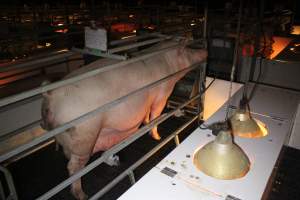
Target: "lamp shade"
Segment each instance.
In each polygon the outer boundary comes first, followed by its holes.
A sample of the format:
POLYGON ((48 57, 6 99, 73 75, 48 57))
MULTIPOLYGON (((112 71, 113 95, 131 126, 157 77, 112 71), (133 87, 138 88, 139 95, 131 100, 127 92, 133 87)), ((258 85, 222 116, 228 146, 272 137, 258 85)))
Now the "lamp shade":
POLYGON ((248 158, 241 148, 234 143, 233 142, 232 136, 230 131, 225 131, 221 130, 217 136, 214 141, 210 142, 201 148, 196 151, 194 155, 194 163, 197 168, 204 173, 209 176, 219 179, 229 180, 234 179, 240 178, 246 175, 250 168, 250 162, 248 158))

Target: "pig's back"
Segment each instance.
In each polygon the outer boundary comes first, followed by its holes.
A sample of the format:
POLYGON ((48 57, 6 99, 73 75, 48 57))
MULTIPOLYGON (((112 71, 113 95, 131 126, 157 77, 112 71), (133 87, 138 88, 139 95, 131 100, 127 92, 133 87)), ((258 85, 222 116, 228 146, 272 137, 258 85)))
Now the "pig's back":
MULTIPOLYGON (((53 99, 57 99, 57 105, 53 106, 55 109, 54 113, 62 113, 56 115, 61 119, 56 119, 63 123, 71 120, 83 114, 93 110, 113 100, 123 96, 135 90, 160 79, 172 73, 173 73, 172 67, 168 65, 163 55, 159 55, 151 58, 105 72, 99 74, 95 76, 61 88, 53 91, 53 99)), ((143 92, 144 97, 150 95, 143 92)), ((157 92, 159 90, 152 90, 157 92)), ((150 96, 156 95, 154 93, 150 96)), ((74 73, 78 73, 75 70, 74 73)))

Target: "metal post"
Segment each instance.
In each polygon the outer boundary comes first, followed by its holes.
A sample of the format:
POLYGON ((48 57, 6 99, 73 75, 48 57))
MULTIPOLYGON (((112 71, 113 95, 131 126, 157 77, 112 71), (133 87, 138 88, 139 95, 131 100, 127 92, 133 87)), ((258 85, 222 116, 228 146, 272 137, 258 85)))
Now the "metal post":
MULTIPOLYGON (((199 68, 198 82, 198 92, 200 96, 200 98, 198 101, 197 107, 198 117, 198 125, 200 125, 200 121, 202 120, 204 111, 204 103, 205 97, 204 92, 206 85, 206 77, 205 79, 207 63, 205 62, 201 64, 202 66, 203 67, 199 68)), ((203 31, 203 35, 204 47, 206 50, 208 45, 207 38, 207 28, 208 6, 206 3, 204 11, 204 18, 203 31)))
POLYGON ((128 172, 128 176, 132 185, 134 185, 136 182, 134 174, 132 170, 131 170, 128 172))
POLYGON ((0 198, 1 200, 5 200, 5 198, 6 200, 4 191, 3 186, 1 180, 0 183, 0 198))
POLYGON ((8 199, 17 200, 18 200, 17 192, 16 191, 13 180, 12 176, 8 169, 7 169, 4 167, 0 166, 0 172, 1 170, 4 174, 6 181, 8 185, 8 188, 10 193, 8 199))
POLYGON ((177 147, 180 143, 179 136, 177 134, 174 138, 174 140, 177 147))
POLYGON ((207 48, 207 43, 206 38, 207 40, 207 25, 208 11, 208 6, 206 3, 204 11, 204 17, 203 32, 203 38, 205 42, 205 48, 207 48))

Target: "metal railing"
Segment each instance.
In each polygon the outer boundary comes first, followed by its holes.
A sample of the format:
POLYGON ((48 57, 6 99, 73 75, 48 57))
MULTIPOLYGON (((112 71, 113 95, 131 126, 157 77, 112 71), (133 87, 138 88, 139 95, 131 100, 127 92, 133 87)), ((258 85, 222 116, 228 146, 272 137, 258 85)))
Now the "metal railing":
MULTIPOLYGON (((116 153, 130 144, 155 127, 177 113, 178 111, 192 102, 198 99, 202 100, 204 91, 202 81, 205 81, 205 71, 206 63, 202 63, 199 75, 199 93, 171 111, 163 114, 138 130, 131 136, 103 153, 101 157, 92 162, 85 167, 38 198, 40 200, 49 199, 81 177, 86 174, 105 161, 110 156, 116 153)), ((11 151, 0 156, 0 163, 12 158, 22 152, 30 149, 36 145, 53 137, 91 117, 110 108, 126 99, 130 96, 137 95, 144 90, 152 88, 166 81, 170 80, 174 76, 191 70, 199 67, 199 63, 170 75, 136 90, 126 95, 104 105, 69 122, 50 131, 26 144, 22 145, 11 151)), ((167 47, 145 55, 140 56, 90 71, 83 74, 34 89, 15 95, 6 98, 0 99, 0 108, 16 102, 66 85, 71 84, 109 70, 115 69, 160 54, 171 49, 179 46, 179 44, 167 47)), ((97 199, 117 184, 121 180, 128 175, 133 185, 135 181, 133 170, 135 169, 172 139, 174 139, 177 146, 179 142, 178 134, 196 120, 200 118, 201 104, 198 100, 198 114, 174 132, 141 158, 103 188, 91 197, 91 199, 97 199)), ((17 200, 18 199, 12 179, 8 178, 8 184, 13 187, 10 190, 10 194, 9 198, 13 196, 13 199, 17 200)), ((1 197, 4 196, 1 184, 0 183, 1 197)), ((205 30, 207 22, 207 16, 206 14, 204 25, 205 30)), ((9 171, 4 168, 4 171, 10 175, 9 171)), ((206 31, 204 31, 204 41, 206 38, 206 31)), ((207 8, 205 12, 207 13, 207 8)))
POLYGON ((155 55, 158 55, 171 49, 179 46, 179 44, 171 46, 170 46, 166 48, 147 54, 130 59, 129 59, 125 61, 116 63, 111 65, 107 65, 97 69, 84 73, 80 75, 76 76, 66 79, 47 85, 43 86, 24 92, 4 98, 0 100, 0 107, 22 100, 33 96, 47 92, 47 91, 55 89, 66 85, 74 83, 79 81, 96 75, 103 72, 111 70, 117 68, 145 59, 149 58, 155 55))
MULTIPOLYGON (((116 105, 131 96, 140 94, 141 92, 154 87, 173 78, 173 76, 192 70, 199 67, 199 63, 196 64, 165 77, 153 83, 147 85, 100 107, 58 127, 33 140, 30 142, 22 145, 13 150, 6 153, 0 156, 0 163, 5 161, 25 151, 30 149, 40 143, 46 141, 72 127, 116 105)), ((190 99, 170 112, 163 114, 159 117, 143 127, 130 137, 105 152, 102 156, 55 187, 37 199, 48 199, 53 196, 96 167, 107 159, 107 157, 116 153, 127 146, 150 130, 155 126, 156 126, 172 116, 178 111, 193 101, 201 97, 199 93, 198 95, 190 99)), ((117 63, 87 72, 78 76, 73 77, 44 86, 6 98, 0 99, 0 107, 5 106, 10 104, 54 89, 60 87, 94 76, 99 73, 114 69, 129 64, 160 54, 171 49, 180 46, 176 44, 160 50, 121 62, 117 63)), ((132 170, 141 164, 143 160, 147 159, 154 150, 158 150, 160 145, 171 139, 169 137, 147 154, 140 160, 120 175, 108 185, 93 196, 92 199, 98 198, 100 196, 117 182, 121 177, 125 177, 126 175, 130 175, 131 179, 134 180, 132 170)), ((176 133, 171 135, 175 138, 176 144, 179 144, 179 140, 176 133)), ((193 121, 197 119, 198 115, 193 118, 193 121)))

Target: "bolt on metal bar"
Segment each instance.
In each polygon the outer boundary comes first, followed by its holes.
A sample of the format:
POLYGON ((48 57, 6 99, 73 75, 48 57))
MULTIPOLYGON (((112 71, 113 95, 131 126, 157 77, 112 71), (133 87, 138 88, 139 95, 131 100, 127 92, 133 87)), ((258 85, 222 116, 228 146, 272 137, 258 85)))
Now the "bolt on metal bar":
POLYGON ((195 96, 173 110, 160 116, 141 128, 128 138, 119 143, 103 153, 102 156, 97 159, 96 160, 74 174, 67 179, 56 186, 38 198, 36 199, 39 200, 43 200, 51 198, 53 196, 65 188, 84 175, 88 173, 96 167, 102 163, 111 155, 115 154, 136 140, 152 129, 154 127, 158 125, 166 120, 172 116, 180 109, 184 107, 195 100, 201 96, 197 95, 195 96))
POLYGON ((91 111, 68 122, 63 125, 56 128, 35 139, 28 143, 22 145, 15 149, 0 156, 0 163, 24 151, 33 147, 38 144, 51 138, 68 129, 73 127, 78 124, 90 118, 91 117, 95 116, 99 113, 107 110, 123 101, 129 97, 135 95, 140 94, 141 92, 154 87, 170 79, 174 76, 191 70, 200 66, 199 65, 198 63, 189 67, 174 73, 163 78, 153 83, 147 85, 130 93, 111 102, 105 104, 92 111, 91 111))
POLYGON ((98 199, 111 189, 127 175, 129 171, 131 171, 137 168, 138 167, 154 154, 164 146, 187 127, 198 119, 198 115, 194 117, 189 121, 179 128, 169 136, 161 142, 151 150, 147 153, 140 159, 132 165, 122 173, 114 179, 108 184, 91 197, 90 200, 96 200, 98 199))
MULTIPOLYGON (((43 86, 27 91, 14 95, 4 98, 0 99, 0 107, 22 100, 48 91, 57 88, 70 84, 74 83, 79 81, 96 75, 102 72, 108 71, 117 68, 145 59, 149 58, 167 51, 173 48, 180 46, 180 44, 176 44, 156 51, 148 54, 142 55, 122 62, 114 63, 116 64, 107 65, 102 67, 70 78, 55 82, 54 83, 43 86)), ((94 64, 96 63, 91 63, 94 64)))

